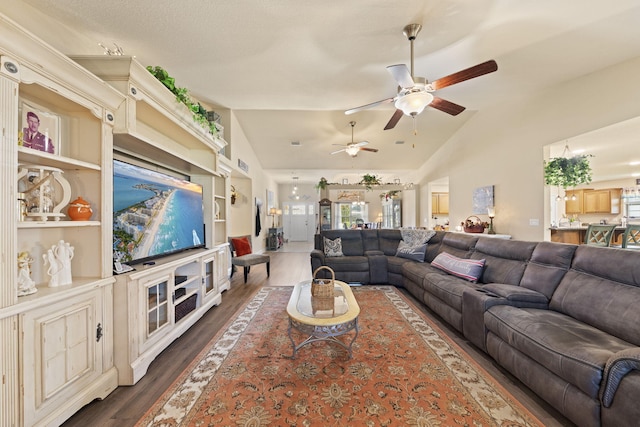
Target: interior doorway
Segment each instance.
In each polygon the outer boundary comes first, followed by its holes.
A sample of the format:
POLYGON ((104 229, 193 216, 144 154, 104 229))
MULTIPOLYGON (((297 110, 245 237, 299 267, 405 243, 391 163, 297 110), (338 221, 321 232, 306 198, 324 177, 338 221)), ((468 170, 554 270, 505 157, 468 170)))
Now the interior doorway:
POLYGON ((287 239, 292 242, 304 242, 313 241, 313 236, 315 229, 315 207, 314 203, 296 202, 285 202, 283 205, 283 232, 287 239))

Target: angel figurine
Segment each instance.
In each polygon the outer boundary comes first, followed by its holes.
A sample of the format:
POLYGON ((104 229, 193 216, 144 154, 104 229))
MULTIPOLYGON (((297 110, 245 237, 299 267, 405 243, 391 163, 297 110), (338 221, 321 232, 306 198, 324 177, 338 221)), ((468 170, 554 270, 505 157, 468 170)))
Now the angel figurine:
POLYGON ((38 291, 35 286, 35 282, 31 278, 30 265, 33 261, 33 259, 28 252, 24 251, 19 253, 17 258, 18 266, 18 296, 23 296, 32 294, 38 291))

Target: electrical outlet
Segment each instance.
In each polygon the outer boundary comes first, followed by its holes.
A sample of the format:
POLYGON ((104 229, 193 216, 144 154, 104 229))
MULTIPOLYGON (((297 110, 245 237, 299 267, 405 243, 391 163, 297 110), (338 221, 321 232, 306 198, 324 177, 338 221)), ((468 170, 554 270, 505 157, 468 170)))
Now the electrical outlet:
POLYGON ((532 226, 539 226, 539 219, 529 219, 529 225, 532 226))

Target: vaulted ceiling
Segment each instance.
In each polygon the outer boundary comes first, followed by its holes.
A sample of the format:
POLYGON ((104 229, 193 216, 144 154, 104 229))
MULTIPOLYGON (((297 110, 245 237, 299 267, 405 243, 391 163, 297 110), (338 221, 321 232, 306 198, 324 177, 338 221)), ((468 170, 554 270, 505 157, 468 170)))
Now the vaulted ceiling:
MULTIPOLYGON (((387 177, 407 177, 481 109, 557 85, 640 55, 640 5, 637 0, 611 0, 605 4, 594 0, 548 0, 526 1, 498 0, 349 0, 298 1, 290 0, 181 0, 132 1, 128 0, 22 0, 96 41, 93 51, 75 52, 56 46, 68 54, 101 54, 99 43, 121 46, 126 54, 135 56, 144 65, 160 65, 175 77, 177 85, 187 87, 198 99, 233 110, 263 167, 281 182, 288 182, 293 175, 315 183, 321 175, 338 182, 339 177, 373 171, 387 177), (408 23, 420 23, 424 27, 415 42, 415 74, 431 81, 492 58, 498 62, 499 71, 439 90, 437 95, 467 108, 456 117, 428 107, 416 120, 417 136, 411 118, 404 116, 394 130, 382 131, 395 109, 390 103, 346 117, 344 110, 394 96, 398 86, 384 67, 394 64, 410 64, 410 46, 401 29, 408 23), (361 152, 354 159, 343 153, 329 154, 352 140, 350 121, 355 120, 354 141, 366 140, 378 153, 361 152)), ((602 88, 594 88, 594 97, 607 86, 605 81, 602 88)))

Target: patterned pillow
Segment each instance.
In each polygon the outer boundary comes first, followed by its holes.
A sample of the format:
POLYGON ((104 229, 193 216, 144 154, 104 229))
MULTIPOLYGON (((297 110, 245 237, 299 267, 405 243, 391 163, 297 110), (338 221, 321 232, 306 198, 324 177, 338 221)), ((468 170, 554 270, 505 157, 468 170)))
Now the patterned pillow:
POLYGON ((399 242, 396 256, 399 257, 405 258, 419 262, 424 262, 427 244, 417 245, 411 246, 403 240, 399 242))
POLYGON ((436 234, 434 230, 416 229, 401 229, 402 240, 410 246, 414 246, 421 245, 426 243, 436 234))
POLYGON ((474 259, 465 259, 456 257, 446 252, 441 252, 431 263, 431 265, 448 273, 475 283, 481 277, 485 263, 485 259, 478 260, 474 259))
POLYGON ((324 252, 325 256, 330 257, 336 257, 343 256, 341 238, 339 237, 334 240, 331 240, 323 236, 324 248, 324 252))

